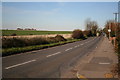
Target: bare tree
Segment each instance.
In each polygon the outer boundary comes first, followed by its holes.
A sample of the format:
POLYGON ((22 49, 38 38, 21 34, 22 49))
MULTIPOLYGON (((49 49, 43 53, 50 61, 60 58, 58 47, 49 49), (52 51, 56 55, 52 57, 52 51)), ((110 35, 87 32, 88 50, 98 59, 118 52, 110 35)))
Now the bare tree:
POLYGON ((86 26, 86 30, 88 30, 92 31, 92 34, 95 35, 96 35, 97 29, 98 29, 98 25, 96 21, 91 21, 89 17, 85 22, 86 26))
POLYGON ((87 30, 91 30, 91 25, 90 27, 91 21, 91 19, 89 18, 85 20, 86 31, 87 30))

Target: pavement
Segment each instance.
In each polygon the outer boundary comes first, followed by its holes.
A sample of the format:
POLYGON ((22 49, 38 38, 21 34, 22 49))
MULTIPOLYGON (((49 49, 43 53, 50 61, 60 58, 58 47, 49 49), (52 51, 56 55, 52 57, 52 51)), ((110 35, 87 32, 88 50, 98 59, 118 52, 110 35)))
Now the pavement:
POLYGON ((83 78, 90 80, 87 78, 118 78, 118 75, 114 73, 113 74, 113 70, 115 70, 115 67, 118 62, 118 58, 116 52, 115 54, 114 48, 112 44, 108 39, 109 38, 103 37, 101 41, 99 42, 94 50, 88 53, 90 54, 86 55, 83 57, 79 59, 78 60, 77 65, 70 69, 71 70, 66 71, 67 74, 62 76, 62 77, 66 78, 70 77, 68 78, 74 78, 79 77, 77 78, 81 78, 85 77, 83 78))
MULTIPOLYGON (((104 59, 109 62, 110 64, 115 62, 116 64, 116 61, 114 61, 113 54, 113 52, 109 51, 110 52, 109 55, 107 51, 109 47, 111 50, 110 43, 108 43, 106 37, 101 45, 101 46, 104 44, 104 46, 108 45, 105 49, 105 46, 104 49, 101 47, 102 48, 97 52, 99 53, 92 53, 91 55, 95 56, 94 57, 89 63, 88 61, 90 61, 86 59, 92 59, 90 58, 85 58, 85 56, 90 55, 90 52, 94 51, 97 45, 102 41, 103 37, 104 36, 99 36, 101 37, 91 37, 85 40, 79 41, 72 43, 67 44, 58 46, 45 49, 32 51, 15 55, 13 55, 5 57, 2 58, 2 77, 5 78, 62 78, 60 77, 64 78, 65 75, 69 73, 64 73, 72 69, 77 63, 78 62, 82 63, 83 65, 87 65, 82 68, 82 67, 78 69, 83 69, 78 73, 82 74, 85 73, 86 70, 92 72, 93 68, 86 67, 89 66, 93 67, 92 66, 93 63, 97 68, 100 64, 95 65, 95 60, 104 59), (101 49, 104 53, 101 53, 101 51, 100 51, 101 49), (106 58, 110 58, 109 60, 106 58), (78 60, 81 59, 81 61, 78 60), (112 54, 112 58, 111 56, 112 54), (86 63, 88 62, 88 64, 86 63), (110 59, 110 62, 109 61, 110 59)), ((90 72, 85 75, 86 77, 90 72)), ((98 69, 96 68, 93 70, 97 70, 98 69)), ((95 71, 97 72, 99 71, 95 71)))

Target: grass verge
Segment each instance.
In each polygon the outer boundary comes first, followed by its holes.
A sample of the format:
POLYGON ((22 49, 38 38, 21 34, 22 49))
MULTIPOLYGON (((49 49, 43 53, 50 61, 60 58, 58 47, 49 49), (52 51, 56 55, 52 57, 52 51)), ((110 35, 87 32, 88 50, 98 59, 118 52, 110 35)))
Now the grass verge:
POLYGON ((2 49, 2 55, 3 57, 6 56, 10 55, 17 54, 24 52, 36 50, 42 49, 55 46, 61 45, 74 42, 82 40, 80 39, 73 39, 71 40, 66 41, 62 41, 55 43, 47 44, 41 45, 29 46, 25 47, 13 48, 2 49))

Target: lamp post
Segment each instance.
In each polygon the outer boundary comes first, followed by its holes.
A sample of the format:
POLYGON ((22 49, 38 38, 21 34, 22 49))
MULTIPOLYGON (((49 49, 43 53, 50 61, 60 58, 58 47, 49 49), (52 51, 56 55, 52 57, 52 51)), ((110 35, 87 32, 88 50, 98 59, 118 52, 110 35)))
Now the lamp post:
POLYGON ((110 24, 112 23, 109 23, 109 30, 108 28, 109 36, 109 42, 110 40, 110 36, 111 28, 110 30, 111 25, 110 24))

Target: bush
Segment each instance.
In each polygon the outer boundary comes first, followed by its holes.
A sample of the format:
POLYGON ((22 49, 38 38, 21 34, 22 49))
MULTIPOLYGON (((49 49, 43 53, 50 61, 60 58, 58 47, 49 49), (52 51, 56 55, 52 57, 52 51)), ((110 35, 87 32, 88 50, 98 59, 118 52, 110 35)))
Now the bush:
POLYGON ((117 43, 116 45, 117 47, 118 59, 118 75, 120 78, 120 23, 117 28, 117 35, 116 39, 117 43))
POLYGON ((63 36, 59 35, 57 35, 57 36, 49 38, 38 37, 32 38, 2 38, 2 48, 7 48, 20 47, 30 46, 37 45, 47 44, 54 43, 61 41, 66 41, 66 40, 63 36))
POLYGON ((55 39, 58 41, 66 41, 66 40, 63 36, 59 35, 55 36, 55 39))
POLYGON ((2 48, 6 48, 19 47, 29 46, 34 45, 46 44, 50 43, 44 38, 39 38, 35 37, 37 38, 28 38, 30 39, 24 38, 3 38, 2 41, 2 48))
POLYGON ((117 30, 117 35, 116 39, 117 43, 117 51, 119 55, 120 53, 120 25, 117 30))
POLYGON ((42 49, 55 46, 62 45, 68 43, 75 42, 76 41, 80 41, 80 39, 71 39, 73 40, 64 41, 60 41, 62 42, 48 44, 40 45, 30 46, 24 47, 12 48, 2 49, 2 56, 6 56, 16 54, 23 52, 25 52, 35 50, 42 49))
POLYGON ((111 37, 115 37, 115 31, 112 31, 110 34, 111 37))
POLYGON ((72 36, 74 39, 84 39, 84 36, 82 31, 78 29, 77 29, 73 31, 72 36))
POLYGON ((92 34, 91 30, 88 30, 87 32, 87 30, 83 32, 84 36, 89 37, 93 36, 92 35, 92 34))
POLYGON ((18 38, 2 38, 2 48, 6 48, 17 47, 23 47, 25 45, 24 41, 18 38))
POLYGON ((14 33, 12 34, 10 35, 12 36, 16 36, 18 34, 14 33))

